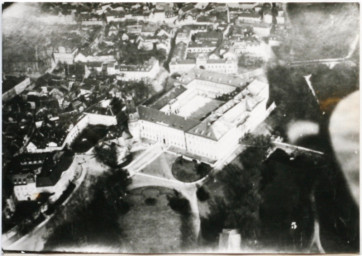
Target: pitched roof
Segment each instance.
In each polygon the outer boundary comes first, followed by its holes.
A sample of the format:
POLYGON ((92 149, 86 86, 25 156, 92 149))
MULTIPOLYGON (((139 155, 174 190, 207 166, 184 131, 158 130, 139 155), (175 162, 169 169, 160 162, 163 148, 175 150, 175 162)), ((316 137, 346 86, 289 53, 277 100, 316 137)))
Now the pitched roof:
POLYGON ((163 112, 158 110, 143 106, 139 106, 138 108, 139 118, 143 120, 148 121, 155 123, 162 123, 167 126, 177 129, 181 130, 186 131, 190 130, 193 127, 199 124, 199 121, 195 119, 187 118, 182 117, 171 113, 169 114, 163 112))
POLYGON ((151 104, 149 106, 158 110, 165 106, 170 100, 175 98, 187 90, 182 86, 178 86, 173 88, 169 91, 162 95, 161 97, 151 104))
POLYGON ((261 15, 259 13, 253 12, 243 12, 239 14, 238 17, 241 18, 261 18, 261 15))
MULTIPOLYGON (((237 100, 234 98, 229 101, 216 110, 213 114, 209 116, 198 125, 189 130, 188 133, 204 137, 215 140, 221 139, 227 132, 238 124, 244 123, 246 121, 250 111, 255 107, 258 102, 251 97, 247 96, 237 100)), ((238 95, 241 96, 242 92, 238 95)))
POLYGON ((54 161, 53 157, 48 158, 44 163, 41 172, 37 177, 36 182, 36 186, 39 187, 52 186, 56 184, 59 180, 63 172, 67 170, 70 166, 72 162, 73 158, 73 157, 72 153, 68 152, 61 152, 63 153, 60 157, 60 161, 54 161))
POLYGON ((179 80, 182 84, 188 84, 195 79, 200 80, 208 81, 227 85, 237 87, 244 87, 245 85, 245 79, 243 79, 237 76, 233 75, 229 75, 212 71, 203 70, 203 69, 194 68, 189 72, 182 75, 179 80))
POLYGON ((171 64, 196 64, 196 60, 194 59, 183 59, 185 60, 180 59, 179 60, 175 60, 170 63, 171 64))
POLYGON ((193 42, 191 41, 188 46, 188 48, 207 48, 216 47, 217 45, 217 41, 207 41, 197 42, 193 42))

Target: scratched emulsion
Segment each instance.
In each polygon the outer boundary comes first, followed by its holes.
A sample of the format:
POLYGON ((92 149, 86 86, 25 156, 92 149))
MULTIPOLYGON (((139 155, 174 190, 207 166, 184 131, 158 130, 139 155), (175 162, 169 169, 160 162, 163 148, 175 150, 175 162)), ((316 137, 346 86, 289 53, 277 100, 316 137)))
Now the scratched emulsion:
POLYGON ((332 145, 338 161, 348 182, 351 191, 355 201, 359 204, 359 153, 359 133, 360 129, 359 122, 359 111, 360 107, 359 105, 360 95, 359 91, 356 91, 340 101, 340 102, 335 109, 331 117, 329 129, 331 137, 332 145))

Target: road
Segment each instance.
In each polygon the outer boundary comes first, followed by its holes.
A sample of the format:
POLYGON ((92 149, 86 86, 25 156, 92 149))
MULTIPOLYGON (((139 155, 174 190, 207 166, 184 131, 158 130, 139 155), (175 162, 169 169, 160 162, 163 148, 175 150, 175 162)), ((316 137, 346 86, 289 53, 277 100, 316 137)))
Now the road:
POLYGON ((162 154, 166 149, 159 144, 156 143, 144 151, 134 160, 128 165, 124 167, 130 174, 132 176, 137 173, 144 168, 162 154))
POLYGON ((164 63, 164 67, 169 73, 169 64, 172 58, 173 54, 176 44, 176 38, 179 31, 177 30, 174 34, 174 36, 170 39, 171 41, 171 46, 167 60, 164 63))

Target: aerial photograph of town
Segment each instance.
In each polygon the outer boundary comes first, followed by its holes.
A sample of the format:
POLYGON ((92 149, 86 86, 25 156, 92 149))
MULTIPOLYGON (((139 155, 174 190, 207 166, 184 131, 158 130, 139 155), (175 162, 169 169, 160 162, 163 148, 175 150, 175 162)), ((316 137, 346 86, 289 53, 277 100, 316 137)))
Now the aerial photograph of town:
POLYGON ((15 3, 5 2, 2 6, 2 227, 1 247, 3 252, 96 253, 360 253, 359 175, 360 96, 359 92, 360 12, 358 3, 204 2, 49 2, 15 3))

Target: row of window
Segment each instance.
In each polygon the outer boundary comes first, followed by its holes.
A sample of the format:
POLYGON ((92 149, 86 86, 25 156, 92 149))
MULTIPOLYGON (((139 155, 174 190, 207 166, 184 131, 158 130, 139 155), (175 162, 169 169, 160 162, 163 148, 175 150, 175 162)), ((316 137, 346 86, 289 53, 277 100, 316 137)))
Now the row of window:
POLYGON ((17 186, 16 185, 15 190, 20 193, 21 192, 25 193, 24 192, 24 191, 28 191, 30 189, 26 186, 17 186))
POLYGON ((142 136, 152 140, 159 141, 168 145, 172 145, 180 148, 184 148, 184 143, 183 143, 179 141, 170 140, 167 138, 158 136, 157 134, 150 132, 144 132, 143 131, 142 136))
POLYGON ((28 161, 20 162, 20 165, 25 165, 36 164, 40 164, 44 161, 42 160, 34 160, 32 161, 28 161))

